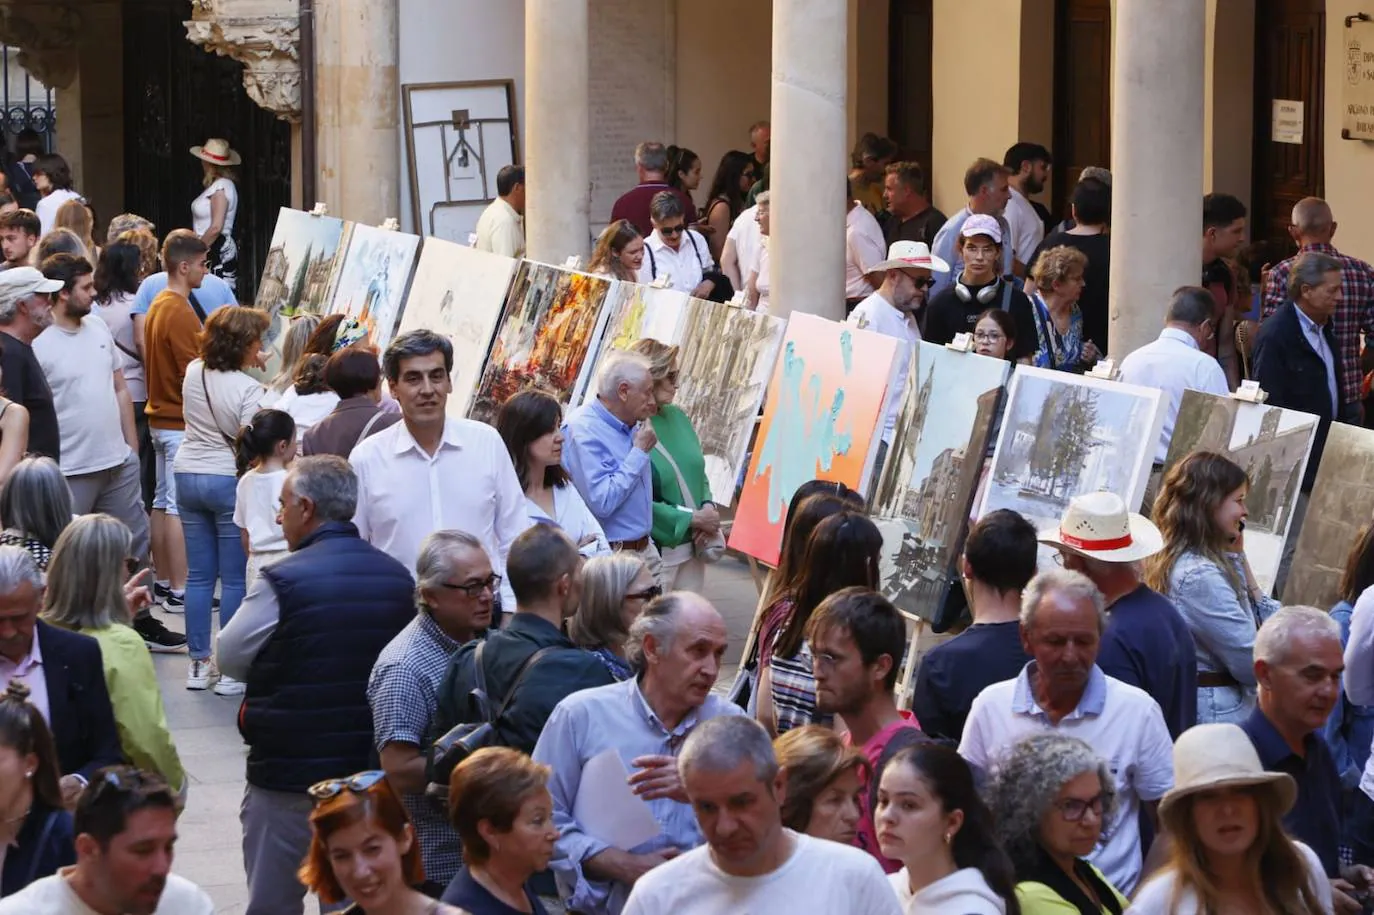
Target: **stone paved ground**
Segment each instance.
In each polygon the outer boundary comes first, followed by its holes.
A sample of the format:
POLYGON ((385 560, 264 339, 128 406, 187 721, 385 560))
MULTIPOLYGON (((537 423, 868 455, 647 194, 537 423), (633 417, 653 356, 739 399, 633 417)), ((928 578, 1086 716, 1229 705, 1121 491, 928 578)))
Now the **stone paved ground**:
MULTIPOLYGON (((154 655, 171 729, 191 782, 188 807, 181 820, 175 871, 205 888, 214 899, 218 913, 243 913, 247 896, 242 864, 238 811, 243 789, 245 750, 234 723, 239 699, 219 697, 210 692, 189 692, 184 687, 187 659, 183 655, 154 655)), ((720 683, 731 684, 758 596, 745 563, 730 556, 708 569, 704 593, 724 615, 732 639, 720 683)), ((161 614, 170 627, 182 630, 182 616, 161 614)), ((315 912, 314 902, 309 902, 306 911, 315 912)))

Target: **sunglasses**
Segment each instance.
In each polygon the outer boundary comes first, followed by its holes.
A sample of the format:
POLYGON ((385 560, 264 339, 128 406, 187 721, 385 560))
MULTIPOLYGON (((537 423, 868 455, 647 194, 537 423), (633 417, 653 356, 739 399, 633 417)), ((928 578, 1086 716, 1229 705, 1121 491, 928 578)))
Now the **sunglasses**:
POLYGON ((685 224, 680 224, 675 226, 663 226, 658 229, 661 235, 668 236, 676 236, 685 232, 686 228, 685 224))
POLYGON ((917 289, 926 289, 933 288, 936 284, 936 280, 933 278, 914 278, 912 281, 917 289))
POLYGON ((664 380, 674 385, 678 385, 679 375, 679 371, 669 371, 664 376, 664 380))
POLYGON ((308 795, 317 803, 337 796, 346 790, 355 793, 365 793, 385 778, 385 772, 380 770, 372 770, 358 773, 343 779, 333 779, 317 782, 308 789, 308 795))
POLYGON ((663 592, 663 588, 658 585, 653 585, 648 588, 638 592, 633 592, 625 594, 625 599, 631 599, 649 601, 661 596, 663 592))
POLYGON ((503 580, 502 576, 493 573, 485 579, 467 584, 457 585, 446 582, 441 583, 444 588, 463 592, 468 598, 473 599, 480 597, 485 590, 490 589, 493 594, 499 589, 503 580))

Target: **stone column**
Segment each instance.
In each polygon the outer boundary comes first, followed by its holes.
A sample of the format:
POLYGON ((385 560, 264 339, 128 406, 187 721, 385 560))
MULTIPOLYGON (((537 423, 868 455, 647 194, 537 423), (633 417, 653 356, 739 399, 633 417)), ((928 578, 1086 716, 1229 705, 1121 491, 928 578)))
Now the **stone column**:
POLYGON ((847 37, 849 21, 847 0, 773 0, 773 24, 771 117, 772 133, 770 176, 771 236, 769 243, 770 302, 773 313, 784 316, 794 311, 811 313, 837 320, 844 318, 844 267, 847 155, 847 37))
POLYGON ((374 226, 391 217, 400 218, 401 147, 399 125, 400 95, 398 68, 398 0, 331 0, 316 4, 317 28, 317 108, 319 169, 318 196, 329 205, 330 214, 374 226))
POLYGON ((1118 360, 1158 336, 1173 289, 1201 281, 1201 202, 1203 194, 1204 66, 1206 4, 1191 0, 1117 0, 1115 7, 1115 45, 1112 156, 1113 192, 1109 354, 1118 360))
POLYGON ((525 0, 526 113, 525 137, 526 201, 525 225, 528 258, 560 265, 570 254, 586 257, 590 250, 590 137, 588 0, 525 0))

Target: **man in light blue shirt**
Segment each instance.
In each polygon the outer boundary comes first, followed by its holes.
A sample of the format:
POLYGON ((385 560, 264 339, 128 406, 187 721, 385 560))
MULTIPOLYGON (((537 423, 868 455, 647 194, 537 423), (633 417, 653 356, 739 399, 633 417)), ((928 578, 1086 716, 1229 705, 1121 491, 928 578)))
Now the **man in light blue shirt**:
POLYGON ((935 274, 936 283, 926 296, 929 301, 960 278, 963 262, 958 249, 958 239, 964 223, 972 214, 988 215, 997 219, 1002 229, 1003 238, 1009 240, 1002 247, 1001 276, 1024 275, 1026 266, 1016 261, 1010 238, 1010 229, 1003 215, 1011 195, 1008 179, 1011 171, 992 159, 980 158, 971 165, 965 174, 964 185, 969 198, 967 205, 952 215, 936 235, 932 247, 932 253, 951 266, 949 272, 935 274))
POLYGON ((634 881, 655 866, 702 843, 702 834, 684 789, 677 764, 677 752, 697 723, 722 715, 743 714, 739 707, 712 692, 729 638, 722 617, 703 597, 687 592, 675 592, 652 601, 631 627, 625 653, 639 676, 619 683, 576 692, 561 701, 550 715, 532 755, 534 760, 550 767, 549 787, 554 803, 554 820, 560 832, 552 867, 568 910, 599 915, 619 915, 634 881), (630 774, 630 787, 646 804, 661 830, 656 837, 625 850, 586 832, 574 815, 583 769, 592 758, 612 749, 630 774))
MULTIPOLYGON (((234 289, 218 276, 207 273, 198 288, 194 290, 196 300, 207 315, 221 307, 239 305, 234 289)), ((142 281, 136 294, 134 304, 131 309, 132 315, 146 315, 154 298, 167 287, 168 277, 165 271, 148 276, 142 281)))
POLYGON ((563 464, 583 498, 602 527, 613 550, 638 553, 657 578, 662 561, 650 537, 652 522, 652 474, 649 456, 658 440, 648 420, 656 408, 655 389, 648 360, 640 354, 618 351, 607 356, 597 380, 596 396, 565 417, 563 464))

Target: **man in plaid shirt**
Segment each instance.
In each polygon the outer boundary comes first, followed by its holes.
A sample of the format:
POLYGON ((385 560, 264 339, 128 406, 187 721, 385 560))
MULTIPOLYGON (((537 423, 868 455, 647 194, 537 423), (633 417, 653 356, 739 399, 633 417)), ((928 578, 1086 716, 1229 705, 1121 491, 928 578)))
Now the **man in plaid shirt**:
POLYGON ((1374 331, 1374 267, 1362 260, 1342 254, 1330 244, 1337 227, 1328 203, 1320 198, 1308 197, 1299 201, 1292 210, 1290 234, 1299 246, 1298 254, 1280 263, 1271 270, 1263 295, 1263 318, 1267 318, 1288 299, 1287 290, 1289 275, 1298 255, 1309 252, 1318 252, 1338 259, 1342 264, 1342 296, 1332 320, 1337 344, 1337 380, 1340 397, 1339 421, 1358 424, 1362 421, 1361 395, 1361 342, 1363 333, 1374 331))

